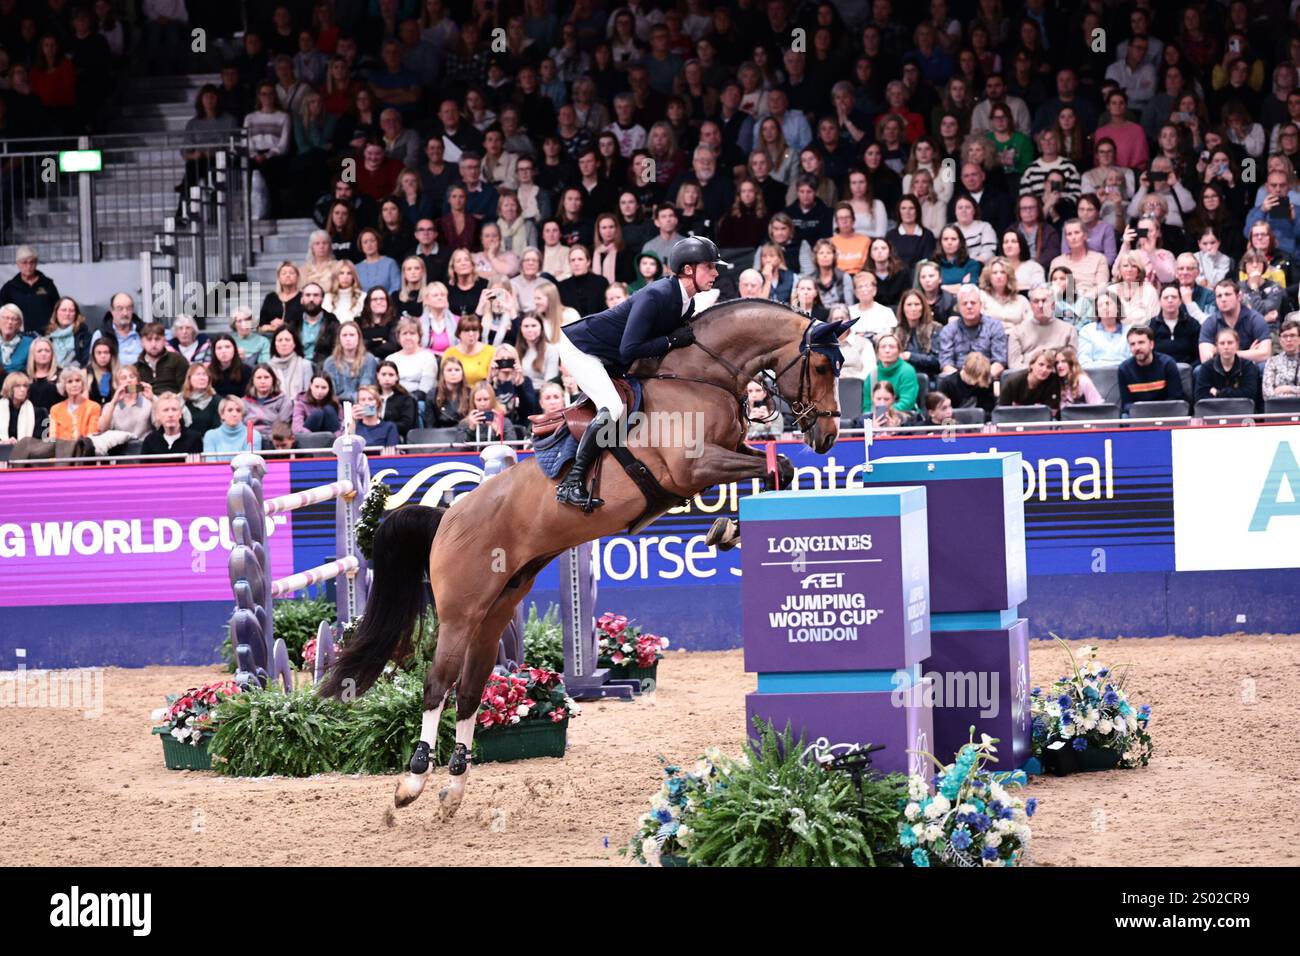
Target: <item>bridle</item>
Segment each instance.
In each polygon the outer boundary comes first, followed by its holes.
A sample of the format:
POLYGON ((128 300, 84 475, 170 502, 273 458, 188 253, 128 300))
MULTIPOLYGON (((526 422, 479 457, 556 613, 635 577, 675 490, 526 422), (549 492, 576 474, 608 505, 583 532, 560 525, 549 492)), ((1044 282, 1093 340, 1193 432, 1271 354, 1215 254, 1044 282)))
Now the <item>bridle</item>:
MULTIPOLYGON (((789 401, 794 424, 801 431, 807 432, 822 418, 840 418, 840 409, 821 410, 811 400, 811 358, 813 351, 811 334, 816 321, 811 315, 806 315, 807 324, 801 337, 800 354, 790 360, 779 371, 760 370, 761 383, 771 395, 780 395, 779 381, 796 363, 800 363, 798 396, 789 401)), ((670 379, 708 385, 725 391, 737 404, 737 416, 742 425, 747 424, 746 402, 730 387, 711 381, 668 373, 657 373, 646 378, 670 379)), ((746 379, 745 372, 725 357, 697 340, 692 343, 729 372, 737 381, 746 379)), ((774 420, 777 413, 776 409, 766 421, 774 420)))

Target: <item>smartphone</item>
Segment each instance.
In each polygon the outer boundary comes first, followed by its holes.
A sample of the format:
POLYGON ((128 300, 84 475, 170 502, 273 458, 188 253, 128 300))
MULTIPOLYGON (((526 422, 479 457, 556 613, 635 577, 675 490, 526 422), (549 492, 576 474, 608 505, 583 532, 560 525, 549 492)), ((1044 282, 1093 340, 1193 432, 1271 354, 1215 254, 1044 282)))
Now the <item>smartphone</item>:
POLYGON ((1283 196, 1269 213, 1269 218, 1285 219, 1289 219, 1291 214, 1291 203, 1288 196, 1283 196))
POLYGON ((361 410, 364 417, 369 417, 377 414, 377 408, 372 405, 368 406, 364 406, 361 410))
POLYGON ((874 404, 873 407, 873 418, 878 419, 884 418, 888 415, 889 405, 874 404))
POLYGON ((1137 239, 1142 239, 1147 237, 1149 230, 1147 227, 1137 227, 1135 230, 1135 235, 1137 239))
POLYGON ((1241 54, 1241 42, 1239 38, 1234 37, 1228 42, 1228 47, 1231 52, 1241 54))
POLYGON ((139 385, 134 384, 127 386, 127 395, 135 396, 139 391, 139 385))
POLYGON ((1154 183, 1158 183, 1167 182, 1169 174, 1167 171, 1151 171, 1148 175, 1149 180, 1154 183))

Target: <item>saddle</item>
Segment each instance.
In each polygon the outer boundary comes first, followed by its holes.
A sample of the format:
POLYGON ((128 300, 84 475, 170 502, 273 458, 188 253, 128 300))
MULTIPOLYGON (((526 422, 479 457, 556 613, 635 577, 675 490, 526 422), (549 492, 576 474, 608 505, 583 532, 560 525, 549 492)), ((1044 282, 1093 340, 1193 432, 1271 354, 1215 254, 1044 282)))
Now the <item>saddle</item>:
MULTIPOLYGON (((535 456, 549 477, 558 477, 559 469, 571 459, 574 450, 598 412, 594 403, 586 394, 580 394, 570 405, 550 413, 528 416, 533 430, 535 456)), ((647 506, 628 528, 628 534, 637 533, 664 511, 682 504, 686 500, 664 489, 648 468, 625 447, 618 445, 608 449, 643 494, 647 506)), ((643 397, 640 379, 613 378, 615 386, 628 414, 640 411, 643 397)), ((590 477, 592 497, 598 496, 603 454, 594 461, 590 477)))
MULTIPOLYGON (((565 425, 575 440, 580 441, 597 412, 594 402, 581 392, 571 404, 552 412, 529 416, 534 439, 546 438, 565 425)), ((639 410, 640 400, 640 388, 635 389, 625 378, 614 378, 613 383, 628 413, 639 410)))

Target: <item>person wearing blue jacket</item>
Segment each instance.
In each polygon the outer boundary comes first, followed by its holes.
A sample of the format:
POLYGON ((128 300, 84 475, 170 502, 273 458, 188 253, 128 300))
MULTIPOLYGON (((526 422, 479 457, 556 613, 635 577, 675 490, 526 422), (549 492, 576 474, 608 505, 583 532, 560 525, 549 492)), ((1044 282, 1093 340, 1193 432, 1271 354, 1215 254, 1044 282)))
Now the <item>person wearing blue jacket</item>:
POLYGON ((562 329, 559 345, 560 362, 594 403, 598 412, 577 447, 573 464, 557 490, 557 501, 590 510, 604 503, 591 496, 585 485, 586 473, 599 455, 598 437, 611 422, 619 422, 626 411, 606 366, 622 373, 637 359, 658 356, 694 342, 693 328, 686 324, 694 313, 693 295, 712 289, 719 265, 727 266, 713 241, 705 237, 690 237, 677 241, 668 254, 669 275, 656 280, 612 308, 588 316, 562 329))
POLYGON ((26 371, 29 349, 35 336, 23 334, 24 318, 20 308, 11 303, 0 306, 0 379, 5 374, 13 372, 26 371))

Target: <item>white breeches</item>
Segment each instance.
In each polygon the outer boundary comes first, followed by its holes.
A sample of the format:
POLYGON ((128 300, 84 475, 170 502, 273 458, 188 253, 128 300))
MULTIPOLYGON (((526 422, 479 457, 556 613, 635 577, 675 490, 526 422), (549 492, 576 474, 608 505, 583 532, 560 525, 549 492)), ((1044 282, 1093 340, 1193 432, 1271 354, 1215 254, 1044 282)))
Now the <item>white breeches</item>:
POLYGON ((626 409, 601 359, 582 352, 561 332, 558 345, 561 364, 574 378, 578 385, 593 401, 597 409, 608 408, 614 421, 622 420, 626 409))

